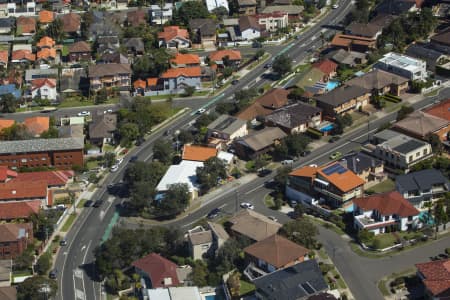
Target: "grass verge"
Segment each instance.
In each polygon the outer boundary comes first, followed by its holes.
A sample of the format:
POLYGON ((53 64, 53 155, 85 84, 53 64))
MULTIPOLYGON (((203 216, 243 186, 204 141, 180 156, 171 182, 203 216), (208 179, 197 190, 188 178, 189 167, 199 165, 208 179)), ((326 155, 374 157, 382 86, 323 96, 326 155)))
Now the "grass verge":
POLYGON ((376 193, 382 193, 391 191, 395 189, 395 183, 394 181, 390 179, 386 179, 386 180, 368 189, 376 193))
POLYGON ((273 209, 275 206, 274 198, 269 194, 267 194, 264 198, 264 203, 268 208, 273 209))
POLYGON ((73 213, 69 215, 66 221, 62 227, 61 230, 62 232, 66 232, 68 231, 75 220, 77 216, 77 214, 73 214, 73 213))
POLYGON ((254 291, 255 289, 255 285, 246 281, 242 280, 240 282, 240 295, 242 296, 254 291))
POLYGON ((81 199, 77 205, 77 208, 83 208, 85 203, 86 203, 87 199, 81 199))

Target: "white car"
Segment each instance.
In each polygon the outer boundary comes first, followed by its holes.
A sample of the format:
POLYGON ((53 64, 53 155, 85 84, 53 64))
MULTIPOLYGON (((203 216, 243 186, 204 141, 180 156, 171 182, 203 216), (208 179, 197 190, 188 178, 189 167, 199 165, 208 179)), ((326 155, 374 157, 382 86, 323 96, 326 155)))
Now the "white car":
POLYGON ((338 4, 334 4, 333 3, 332 8, 335 9, 339 8, 339 5, 338 4))
POLYGON ((120 158, 116 160, 116 165, 120 165, 123 161, 123 158, 120 158))
POLYGON ((249 209, 253 210, 254 208, 255 207, 251 204, 246 202, 243 202, 240 204, 241 208, 248 209, 249 209))
POLYGON ((109 110, 105 110, 104 113, 104 114, 111 113, 114 111, 111 109, 107 109, 109 110))
POLYGON ((119 168, 120 167, 116 164, 117 165, 113 165, 110 169, 111 172, 117 172, 119 168))
POLYGON ((202 108, 198 109, 197 114, 203 114, 203 113, 207 111, 205 110, 207 109, 202 108))
POLYGON ((88 111, 82 111, 77 114, 77 115, 81 117, 88 116, 90 116, 90 112, 88 111))

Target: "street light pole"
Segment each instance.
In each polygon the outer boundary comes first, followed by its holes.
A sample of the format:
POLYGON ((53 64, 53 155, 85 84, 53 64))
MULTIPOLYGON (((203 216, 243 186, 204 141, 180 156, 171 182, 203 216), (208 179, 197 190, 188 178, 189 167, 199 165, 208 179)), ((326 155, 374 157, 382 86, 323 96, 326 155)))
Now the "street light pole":
POLYGON ((235 211, 237 214, 238 210, 238 203, 239 195, 238 191, 236 191, 235 204, 235 211))

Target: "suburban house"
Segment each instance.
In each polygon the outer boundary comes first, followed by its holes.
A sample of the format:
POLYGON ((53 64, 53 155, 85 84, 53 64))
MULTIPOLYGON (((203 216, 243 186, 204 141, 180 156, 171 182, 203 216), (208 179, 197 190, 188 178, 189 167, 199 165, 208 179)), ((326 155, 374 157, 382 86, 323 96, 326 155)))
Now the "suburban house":
POLYGON ((284 12, 278 12, 255 14, 257 15, 253 16, 256 18, 257 22, 262 29, 268 32, 275 32, 278 30, 288 27, 289 21, 288 14, 284 12))
POLYGON ((441 52, 446 53, 450 53, 450 29, 445 29, 430 38, 430 44, 432 48, 441 52))
POLYGON ((43 48, 45 49, 40 49, 36 54, 36 63, 45 64, 51 64, 55 61, 56 57, 56 49, 54 48, 49 49, 47 48, 43 48))
POLYGON ((151 24, 154 25, 162 25, 166 23, 172 19, 173 11, 173 3, 165 3, 162 7, 159 5, 154 4, 150 6, 150 14, 151 24))
POLYGON ((364 64, 367 62, 367 54, 354 51, 347 51, 343 49, 337 49, 339 50, 332 51, 328 53, 328 54, 324 56, 326 57, 340 65, 350 67, 350 68, 355 67, 359 65, 364 64))
POLYGON ((142 24, 147 24, 148 12, 144 10, 139 8, 139 9, 132 11, 128 11, 127 14, 127 24, 130 26, 137 27, 141 25, 142 24))
POLYGON ((218 67, 226 67, 227 61, 226 63, 227 60, 230 65, 231 66, 237 66, 240 64, 241 60, 241 55, 240 51, 236 50, 220 50, 210 54, 209 57, 210 61, 215 63, 218 67))
POLYGON ((184 54, 177 52, 174 57, 170 59, 170 63, 172 68, 177 68, 196 67, 200 66, 200 57, 196 54, 190 54, 188 53, 184 54))
POLYGON ((185 300, 189 299, 190 300, 201 300, 203 299, 198 287, 194 286, 181 286, 177 287, 162 288, 150 289, 143 289, 142 294, 144 299, 153 300, 185 300))
POLYGON ((8 17, 10 18, 0 18, 0 34, 8 34, 12 31, 12 27, 13 29, 15 24, 15 19, 12 17, 8 17))
POLYGON ((51 49, 55 46, 56 43, 55 42, 51 37, 45 36, 43 37, 42 37, 36 45, 38 49, 42 49, 46 48, 51 49))
POLYGON ((0 259, 13 259, 19 256, 27 249, 28 245, 33 243, 33 223, 24 223, 20 224, 14 223, 8 223, 6 224, 0 224, 0 232, 2 233, 0 236, 0 259))
POLYGON ((191 255, 194 260, 202 260, 204 255, 208 255, 213 245, 213 238, 211 230, 205 230, 202 228, 198 230, 194 228, 188 232, 188 245, 191 255))
POLYGON ((405 53, 409 56, 418 59, 424 60, 428 69, 434 72, 436 71, 436 65, 440 65, 449 60, 449 56, 441 52, 435 50, 428 46, 423 45, 419 44, 413 44, 407 48, 405 53))
POLYGON ((265 239, 252 244, 244 249, 245 259, 249 264, 244 272, 245 275, 252 281, 257 278, 268 274, 280 269, 286 268, 301 262, 308 258, 309 250, 277 234, 275 234, 265 239))
POLYGON ((238 138, 233 142, 234 147, 237 155, 242 158, 247 159, 253 159, 261 155, 272 151, 274 147, 279 141, 287 136, 287 134, 277 127, 267 127, 259 131, 254 132, 244 137, 238 138))
POLYGON ((63 25, 63 31, 67 34, 75 36, 80 34, 80 32, 81 18, 79 14, 73 13, 70 13, 63 15, 60 17, 63 25))
POLYGON ((184 145, 183 148, 182 159, 185 160, 191 161, 204 162, 210 158, 212 157, 216 157, 218 152, 219 151, 215 148, 208 147, 197 145, 184 145))
POLYGON ((151 253, 146 256, 133 262, 132 265, 135 269, 138 274, 147 279, 150 280, 151 288, 164 288, 174 286, 178 286, 180 283, 177 273, 177 265, 171 261, 165 258, 158 254, 154 253, 151 253))
POLYGON ((359 36, 368 38, 373 39, 377 39, 379 35, 381 35, 383 28, 384 27, 371 23, 365 23, 353 22, 345 28, 345 33, 349 35, 359 36))
POLYGON ((96 40, 97 44, 96 52, 101 55, 109 53, 109 54, 113 54, 119 52, 120 42, 118 35, 114 34, 108 34, 106 35, 98 35, 96 40))
POLYGON ((240 0, 236 1, 238 2, 239 15, 255 15, 257 11, 256 12, 257 1, 255 0, 240 0))
POLYGON ((78 94, 84 91, 88 91, 89 87, 89 80, 87 76, 85 68, 62 68, 61 75, 59 81, 60 92, 63 94, 78 94))
POLYGON ((256 288, 255 295, 257 300, 282 299, 292 299, 303 300, 310 299, 310 297, 328 291, 328 286, 323 276, 319 265, 316 260, 312 259, 294 265, 287 268, 284 268, 257 279, 253 282, 256 288))
POLYGON ((178 26, 165 26, 163 31, 158 33, 159 47, 172 48, 189 48, 191 43, 187 29, 182 29, 178 26))
POLYGON ((425 292, 427 299, 442 300, 448 299, 450 292, 450 259, 443 259, 445 260, 440 260, 423 263, 416 264, 417 271, 417 275, 422 282, 425 287, 425 292))
POLYGON ((13 169, 25 167, 53 166, 59 169, 67 169, 75 165, 83 166, 83 156, 84 142, 82 139, 68 138, 63 139, 59 138, 55 138, 53 139, 35 139, 29 140, 3 141, 0 145, 0 165, 6 165, 13 169))
POLYGON ((34 116, 36 117, 29 117, 25 119, 23 123, 25 126, 27 130, 33 137, 37 137, 41 135, 44 132, 49 130, 50 124, 50 118, 48 117, 34 116))
POLYGON ((216 23, 213 19, 207 18, 200 18, 198 19, 191 19, 189 22, 189 27, 191 34, 192 38, 192 42, 196 44, 201 44, 203 48, 215 48, 216 40, 216 27, 217 27, 216 23))
POLYGON ((44 79, 36 79, 32 81, 31 92, 31 98, 33 99, 38 98, 43 99, 47 99, 51 101, 55 101, 57 98, 56 84, 56 80, 51 78, 46 78, 44 79))
POLYGON ((54 68, 50 69, 27 69, 25 72, 25 83, 29 85, 31 85, 32 81, 36 79, 51 78, 57 79, 59 74, 58 69, 52 69, 54 68))
POLYGON ((392 128, 393 130, 401 132, 409 136, 424 140, 427 140, 429 134, 434 134, 438 136, 441 141, 447 141, 450 128, 450 121, 432 115, 421 111, 415 111, 403 119, 395 123, 392 128))
POLYGON ((227 115, 221 115, 214 121, 207 126, 208 131, 207 134, 208 143, 216 145, 220 143, 228 144, 237 138, 243 137, 248 134, 247 121, 239 118, 227 115))
POLYGON ((412 230, 418 226, 420 212, 397 191, 391 191, 393 192, 388 192, 355 199, 353 201, 354 207, 353 211, 354 215, 354 227, 358 230, 367 230, 374 233, 375 235, 387 232, 412 230))
POLYGON ((432 156, 432 149, 430 144, 403 134, 390 130, 384 130, 374 135, 373 140, 376 145, 369 145, 368 148, 369 152, 374 156, 384 161, 386 166, 408 170, 413 165, 432 156))
POLYGON ((86 61, 90 61, 91 59, 91 48, 89 44, 84 41, 80 41, 75 43, 68 46, 68 58, 70 62, 86 61))
POLYGON ((212 231, 213 241, 213 245, 215 254, 217 254, 217 252, 229 238, 229 235, 221 224, 210 222, 208 222, 209 229, 212 231))
POLYGON ((131 68, 129 64, 123 64, 114 63, 110 64, 106 64, 90 65, 88 70, 88 74, 90 82, 90 89, 96 91, 97 91, 103 88, 114 88, 114 87, 125 90, 128 90, 131 84, 131 68))
POLYGON ((264 240, 269 237, 277 233, 282 226, 283 225, 272 220, 267 217, 252 210, 245 209, 240 211, 233 216, 228 221, 231 225, 230 230, 233 235, 241 235, 247 237, 256 242, 264 240))
POLYGON ((406 92, 409 86, 409 79, 405 77, 384 71, 380 69, 375 69, 359 77, 356 77, 344 83, 349 86, 356 86, 364 88, 372 93, 372 95, 384 95, 387 93, 397 96, 399 96, 405 92, 406 92))
POLYGON ((383 161, 368 155, 363 152, 352 152, 345 155, 343 159, 340 162, 343 166, 350 170, 358 176, 365 181, 364 189, 367 189, 383 181, 387 178, 387 173, 384 172, 384 163, 383 161))
POLYGON ((5 94, 9 94, 13 95, 16 100, 18 100, 21 98, 22 94, 21 90, 16 88, 16 85, 14 84, 7 84, 5 85, 0 85, 0 96, 7 95, 5 94))
POLYGON ((428 77, 426 67, 426 62, 422 60, 416 59, 405 55, 392 52, 389 52, 382 57, 373 67, 384 70, 407 78, 410 80, 417 80, 424 81, 428 77))
POLYGON ((6 202, 0 201, 0 220, 8 222, 17 220, 22 219, 29 220, 31 215, 39 213, 41 206, 41 200, 31 200, 33 201, 6 202))
POLYGON ((320 70, 324 75, 324 76, 321 80, 322 82, 326 82, 328 81, 337 75, 337 72, 338 64, 328 59, 325 59, 320 61, 313 64, 312 67, 320 70))
POLYGON ((203 167, 203 162, 183 160, 180 164, 176 165, 171 165, 168 169, 165 174, 160 181, 156 188, 158 195, 154 198, 158 200, 163 200, 165 192, 169 189, 172 184, 181 183, 186 183, 188 186, 191 200, 196 198, 198 195, 198 187, 197 180, 196 171, 198 167, 203 167))
POLYGON ((25 63, 23 64, 29 63, 33 63, 36 59, 36 55, 32 53, 32 51, 31 50, 23 49, 19 49, 17 50, 13 50, 11 56, 11 63, 25 63))
POLYGON ((29 17, 21 16, 16 19, 16 31, 17 35, 30 36, 35 34, 36 30, 36 19, 33 17, 29 17))
POLYGON ((445 120, 450 121, 450 99, 448 99, 432 106, 424 110, 424 112, 428 114, 445 120))
POLYGON ((117 115, 108 113, 104 114, 103 112, 99 112, 93 115, 92 121, 89 125, 89 140, 92 144, 96 145, 101 146, 107 143, 110 144, 114 143, 114 138, 116 133, 117 127, 117 115))
POLYGON ((348 51, 353 51, 365 53, 366 52, 376 48, 376 39, 372 38, 368 38, 354 35, 336 34, 330 43, 330 46, 348 51))
POLYGON ((264 31, 262 27, 258 22, 254 15, 244 15, 239 17, 238 23, 240 34, 241 39, 244 40, 252 40, 261 37, 261 36, 263 32, 264 31))
POLYGON ((288 180, 286 187, 286 194, 288 198, 294 201, 301 202, 310 205, 316 205, 323 202, 334 207, 342 207, 346 208, 353 198, 363 197, 364 180, 359 177, 340 163, 336 162, 322 167, 309 166, 305 166, 289 173, 288 180))
MULTIPOLYGON (((302 16, 302 12, 304 11, 304 7, 300 5, 294 5, 289 4, 285 5, 272 5, 264 7, 261 12, 264 14, 268 14, 276 12, 279 12, 288 14, 289 23, 291 24, 293 23, 297 23, 301 20, 302 16)), ((276 3, 271 3, 274 4, 276 3)))
POLYGON ((161 91, 158 90, 157 93, 164 93, 175 94, 184 93, 186 87, 194 87, 196 90, 201 88, 201 76, 202 76, 200 67, 187 67, 185 68, 172 68, 161 74, 160 78, 163 82, 163 90, 161 91))
POLYGON ((257 118, 265 117, 270 114, 277 109, 285 106, 288 102, 288 97, 289 91, 285 89, 276 88, 271 90, 262 96, 257 99, 249 106, 237 114, 237 117, 241 119, 254 122, 257 118))
POLYGON ((39 13, 39 23, 45 26, 46 26, 54 21, 55 17, 55 13, 53 11, 45 10, 40 10, 39 13))
POLYGON ((396 190, 413 205, 417 208, 421 209, 426 208, 426 203, 440 198, 449 191, 450 187, 448 179, 438 170, 432 169, 420 170, 422 171, 413 172, 403 175, 397 176, 396 181, 396 190))
POLYGON ((335 89, 326 94, 313 97, 316 101, 316 105, 323 110, 324 115, 333 117, 337 115, 341 115, 347 113, 360 109, 369 104, 370 98, 370 91, 364 88, 357 86, 344 86, 335 89))
POLYGON ((221 7, 225 8, 227 12, 229 12, 228 1, 226 0, 206 0, 206 6, 208 10, 210 13, 213 12, 214 9, 221 7))
POLYGON ((305 132, 309 128, 318 126, 322 121, 322 109, 302 102, 297 102, 297 103, 279 108, 269 115, 265 117, 265 121, 267 125, 272 126, 276 126, 278 127, 288 134, 292 134, 301 132, 305 132))
POLYGON ((9 50, 0 50, 0 70, 7 70, 9 58, 9 50))
POLYGON ((128 54, 137 56, 142 55, 145 53, 145 49, 144 42, 142 38, 128 38, 123 40, 123 45, 126 49, 128 54))

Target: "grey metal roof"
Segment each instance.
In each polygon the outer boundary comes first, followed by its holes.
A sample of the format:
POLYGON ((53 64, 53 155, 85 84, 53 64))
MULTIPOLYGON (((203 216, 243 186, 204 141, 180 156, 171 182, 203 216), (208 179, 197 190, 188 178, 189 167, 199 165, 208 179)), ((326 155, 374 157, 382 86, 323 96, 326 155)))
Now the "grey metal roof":
POLYGON ((45 77, 51 76, 52 78, 56 78, 58 74, 58 70, 56 69, 27 69, 25 72, 25 79, 26 81, 30 81, 34 79, 43 78, 47 78, 45 77))
POLYGON ((237 142, 241 144, 246 146, 254 151, 258 151, 274 144, 274 141, 285 138, 287 135, 282 130, 277 127, 267 127, 259 131, 253 133, 237 140, 237 142))
POLYGON ((375 158, 363 153, 364 152, 359 152, 355 153, 351 153, 345 156, 343 160, 344 165, 345 164, 346 168, 357 174, 359 174, 362 172, 371 168, 380 166, 384 163, 380 160, 375 158))
POLYGON ((0 154, 25 153, 42 152, 53 151, 76 150, 84 148, 84 143, 82 138, 55 138, 51 139, 33 139, 29 140, 7 141, 2 141, 0 144, 0 154))
POLYGON ((395 131, 388 129, 386 129, 373 135, 373 137, 378 143, 382 143, 399 135, 399 133, 395 131))
POLYGON ((262 298, 271 300, 282 299, 291 300, 302 299, 306 299, 310 296, 326 291, 329 288, 323 276, 316 260, 311 259, 287 268, 282 269, 261 277, 255 280, 254 283, 256 287, 257 293, 264 297, 262 298))
POLYGON ((402 143, 392 149, 396 151, 398 151, 397 152, 406 154, 420 147, 427 143, 414 139, 410 139, 402 143))
POLYGON ((279 126, 290 129, 295 128, 301 125, 309 122, 315 116, 322 112, 322 109, 303 103, 299 102, 276 110, 270 115, 266 116, 266 120, 271 122, 279 126))
POLYGON ((444 184, 448 186, 449 182, 439 170, 433 169, 426 169, 420 171, 408 173, 409 174, 401 175, 396 177, 396 184, 402 188, 407 191, 426 190, 431 189, 432 185, 437 185, 444 184))
POLYGON ((246 120, 238 119, 238 118, 227 115, 221 115, 214 121, 207 126, 208 129, 214 131, 220 132, 228 134, 232 134, 244 125, 245 125, 247 121, 246 120))
POLYGON ((357 86, 344 86, 336 89, 326 94, 315 97, 315 99, 319 102, 325 103, 335 107, 368 93, 369 92, 367 89, 357 86))

